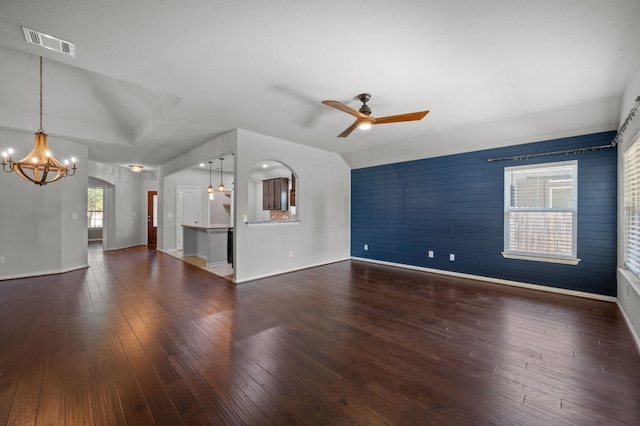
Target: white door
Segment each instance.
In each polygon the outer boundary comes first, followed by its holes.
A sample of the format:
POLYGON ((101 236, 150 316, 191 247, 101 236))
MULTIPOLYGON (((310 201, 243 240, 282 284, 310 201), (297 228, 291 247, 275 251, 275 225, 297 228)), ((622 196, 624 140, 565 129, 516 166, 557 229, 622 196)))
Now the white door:
POLYGON ((177 201, 176 205, 177 209, 176 228, 176 250, 183 250, 183 235, 182 224, 191 225, 196 225, 199 223, 200 201, 200 187, 193 187, 177 186, 177 201))

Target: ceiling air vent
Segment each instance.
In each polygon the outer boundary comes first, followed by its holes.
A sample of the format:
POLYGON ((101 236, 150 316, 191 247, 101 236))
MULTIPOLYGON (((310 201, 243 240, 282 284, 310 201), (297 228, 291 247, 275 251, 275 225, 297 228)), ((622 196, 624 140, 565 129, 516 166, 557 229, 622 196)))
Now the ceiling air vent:
POLYGON ((23 26, 22 29, 27 42, 74 57, 75 57, 75 45, 72 43, 58 38, 23 26))

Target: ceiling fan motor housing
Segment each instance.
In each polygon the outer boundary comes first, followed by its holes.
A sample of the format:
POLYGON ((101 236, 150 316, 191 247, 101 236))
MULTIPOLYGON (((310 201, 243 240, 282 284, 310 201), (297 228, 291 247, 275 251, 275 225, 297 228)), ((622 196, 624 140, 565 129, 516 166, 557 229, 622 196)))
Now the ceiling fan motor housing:
POLYGON ((359 109, 359 112, 367 116, 370 116, 371 112, 371 110, 366 104, 362 104, 364 105, 359 109))
POLYGON ((359 112, 369 117, 371 113, 371 109, 365 104, 370 100, 371 96, 369 93, 365 93, 358 95, 358 99, 363 103, 362 107, 359 110, 359 112))

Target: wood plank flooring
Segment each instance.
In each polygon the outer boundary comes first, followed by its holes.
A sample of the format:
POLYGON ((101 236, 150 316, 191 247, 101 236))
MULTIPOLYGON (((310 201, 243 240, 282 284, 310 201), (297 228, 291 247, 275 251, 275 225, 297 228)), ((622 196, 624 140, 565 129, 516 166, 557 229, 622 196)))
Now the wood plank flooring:
POLYGON ((142 247, 106 253, 90 248, 90 269, 58 275, 0 282, 0 425, 59 425, 326 424, 543 425, 640 424, 640 357, 615 303, 551 294, 352 261, 347 261, 236 286, 165 254, 142 247))

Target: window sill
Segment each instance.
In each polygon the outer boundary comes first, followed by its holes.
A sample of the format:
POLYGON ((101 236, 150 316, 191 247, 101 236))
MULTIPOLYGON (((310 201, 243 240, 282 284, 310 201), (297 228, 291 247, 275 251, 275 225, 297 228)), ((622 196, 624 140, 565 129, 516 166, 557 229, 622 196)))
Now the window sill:
POLYGON ((640 279, 630 270, 625 267, 623 268, 618 268, 618 270, 623 277, 627 284, 631 286, 635 291, 636 293, 640 295, 640 279))
POLYGON ((550 263, 554 263, 572 265, 577 265, 581 259, 575 258, 548 257, 542 256, 537 256, 529 254, 519 254, 513 253, 501 252, 502 256, 507 259, 512 259, 534 261, 550 263))

